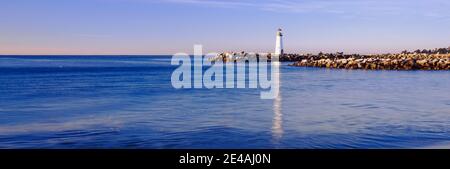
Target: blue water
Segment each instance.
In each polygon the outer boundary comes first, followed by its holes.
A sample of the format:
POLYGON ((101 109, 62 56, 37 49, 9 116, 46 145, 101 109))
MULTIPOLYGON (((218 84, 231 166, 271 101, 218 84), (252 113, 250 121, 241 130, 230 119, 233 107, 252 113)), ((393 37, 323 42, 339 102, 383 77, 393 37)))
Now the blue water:
POLYGON ((260 100, 260 89, 173 89, 170 80, 172 71, 178 67, 170 65, 170 57, 154 56, 0 56, 0 148, 421 148, 450 142, 450 71, 388 71, 334 70, 315 68, 290 67, 283 63, 280 76, 281 90, 280 97, 274 100, 260 100))

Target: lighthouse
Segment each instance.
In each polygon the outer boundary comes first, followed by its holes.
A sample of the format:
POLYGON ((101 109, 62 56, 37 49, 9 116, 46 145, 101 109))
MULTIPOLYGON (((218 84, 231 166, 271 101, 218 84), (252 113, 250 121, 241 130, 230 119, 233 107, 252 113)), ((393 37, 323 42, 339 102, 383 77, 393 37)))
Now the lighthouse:
POLYGON ((283 41, 282 36, 283 38, 282 29, 278 29, 276 36, 276 44, 275 53, 273 54, 280 56, 278 55, 282 55, 284 52, 283 45, 283 41))

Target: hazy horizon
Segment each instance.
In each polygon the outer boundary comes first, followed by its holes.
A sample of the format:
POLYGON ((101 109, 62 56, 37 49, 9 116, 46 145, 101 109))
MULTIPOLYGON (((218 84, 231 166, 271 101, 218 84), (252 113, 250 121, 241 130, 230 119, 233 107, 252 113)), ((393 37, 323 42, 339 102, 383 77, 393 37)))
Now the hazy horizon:
POLYGON ((0 2, 0 55, 170 55, 181 52, 193 54, 193 44, 203 44, 205 54, 211 52, 241 51, 254 52, 273 52, 275 45, 275 31, 282 27, 285 35, 285 52, 290 53, 316 53, 321 52, 332 53, 336 52, 368 54, 387 53, 397 53, 404 50, 427 49, 441 48, 450 46, 450 10, 450 2, 445 0, 399 0, 395 1, 381 0, 268 0, 261 1, 251 0, 101 0, 19 0, 0 2))

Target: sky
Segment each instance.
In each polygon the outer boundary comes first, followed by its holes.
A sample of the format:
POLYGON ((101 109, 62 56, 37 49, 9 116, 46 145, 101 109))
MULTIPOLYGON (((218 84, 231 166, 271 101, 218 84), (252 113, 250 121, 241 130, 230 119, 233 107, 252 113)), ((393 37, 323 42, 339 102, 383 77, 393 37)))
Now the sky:
POLYGON ((82 54, 152 55, 165 54, 170 55, 181 52, 192 53, 194 44, 202 44, 204 53, 234 51, 261 52, 274 52, 276 29, 283 28, 285 51, 289 53, 306 53, 331 52, 359 53, 363 54, 397 52, 404 50, 431 49, 450 46, 450 0, 444 0, 0 0, 0 54, 82 54))

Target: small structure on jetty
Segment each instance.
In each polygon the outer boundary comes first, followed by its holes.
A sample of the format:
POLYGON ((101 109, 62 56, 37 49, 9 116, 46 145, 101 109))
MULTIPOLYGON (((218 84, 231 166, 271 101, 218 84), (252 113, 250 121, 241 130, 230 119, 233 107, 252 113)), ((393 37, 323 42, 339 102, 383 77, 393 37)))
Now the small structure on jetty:
POLYGON ((280 29, 278 29, 276 36, 276 45, 275 52, 274 54, 278 56, 280 56, 284 54, 283 41, 283 35, 281 27, 280 29))

